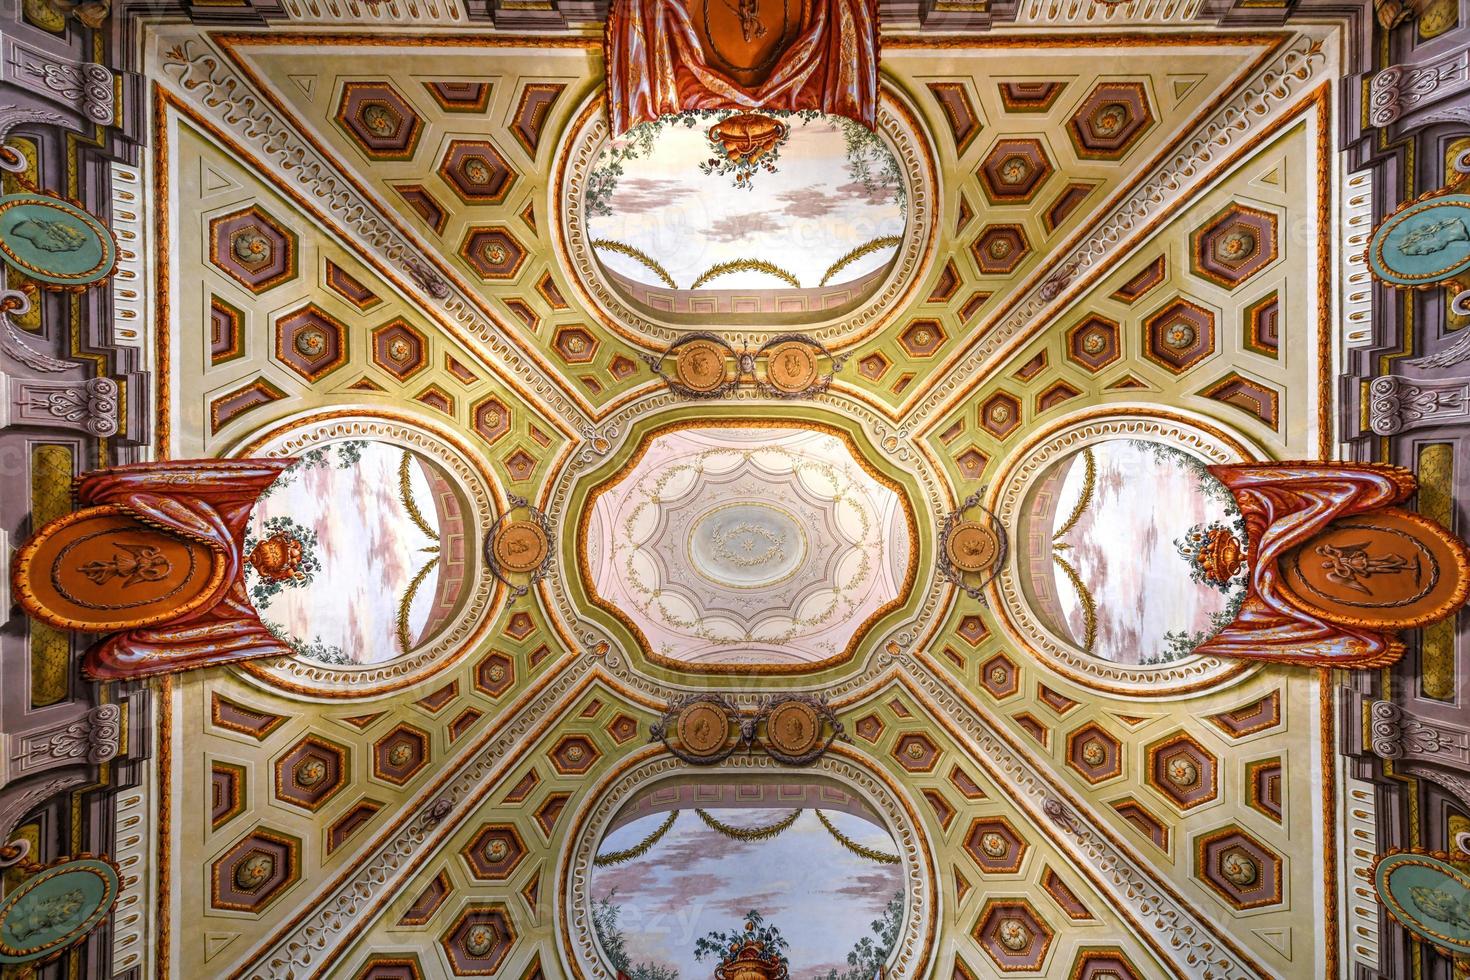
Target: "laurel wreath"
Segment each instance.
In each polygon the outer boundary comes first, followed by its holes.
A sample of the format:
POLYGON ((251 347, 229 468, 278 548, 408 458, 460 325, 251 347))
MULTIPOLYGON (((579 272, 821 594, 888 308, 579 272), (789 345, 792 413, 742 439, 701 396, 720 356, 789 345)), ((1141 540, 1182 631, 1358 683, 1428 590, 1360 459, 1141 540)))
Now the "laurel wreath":
POLYGON ((821 823, 838 843, 846 849, 859 856, 882 864, 897 864, 902 859, 897 855, 891 855, 862 845, 844 835, 825 815, 821 810, 815 810, 816 815, 821 823))
POLYGON ((893 235, 876 237, 856 247, 839 258, 825 272, 818 286, 826 286, 833 276, 848 265, 868 255, 888 247, 899 245, 902 241, 901 236, 893 235))
POLYGON ((594 856, 593 863, 595 867, 605 867, 624 863, 645 855, 671 829, 681 811, 675 810, 670 812, 665 821, 640 843, 627 849, 594 856))
POLYGON ((787 817, 765 828, 740 828, 721 822, 702 809, 695 809, 696 813, 709 828, 731 839, 748 843, 774 838, 794 824, 803 811, 799 809, 794 811, 787 817))
POLYGON ((751 271, 764 273, 782 280, 794 288, 802 288, 799 280, 792 274, 770 262, 763 260, 745 258, 718 263, 701 273, 691 285, 689 289, 697 289, 708 282, 720 276, 743 271, 751 271))
POLYGON ((1077 502, 1068 518, 1053 534, 1054 541, 1063 537, 1076 526, 1090 504, 1095 491, 1097 471, 1095 457, 1091 448, 1084 448, 1082 452, 1085 466, 1082 490, 1077 502))
POLYGON ((599 249, 624 255, 638 262, 656 274, 670 289, 677 289, 677 283, 659 262, 640 250, 625 243, 609 239, 598 239, 591 242, 594 249, 599 249))
POLYGON ((1084 635, 1083 648, 1086 653, 1091 653, 1096 640, 1097 628, 1097 617, 1095 601, 1076 568, 1060 555, 1053 552, 1052 559, 1063 571, 1077 592, 1081 603, 1084 617, 1084 635))

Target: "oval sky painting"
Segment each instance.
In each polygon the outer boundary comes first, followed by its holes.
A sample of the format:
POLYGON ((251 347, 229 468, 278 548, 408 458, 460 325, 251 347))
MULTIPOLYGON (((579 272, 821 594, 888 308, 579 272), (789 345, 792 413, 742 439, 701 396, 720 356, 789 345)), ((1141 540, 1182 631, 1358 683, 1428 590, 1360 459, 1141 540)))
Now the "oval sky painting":
POLYGON ((342 441, 306 453, 269 488, 253 511, 245 542, 247 589, 263 622, 302 657, 341 666, 376 664, 399 657, 432 638, 453 616, 464 580, 463 510, 457 494, 436 467, 403 448, 370 441, 342 441))
POLYGON ((706 980, 734 945, 755 936, 785 961, 791 980, 870 980, 887 960, 903 920, 902 872, 892 836, 856 797, 829 786, 716 786, 696 784, 644 794, 623 810, 600 845, 590 882, 598 937, 608 961, 634 980, 706 980), (752 806, 730 805, 739 797, 750 798, 752 806), (765 805, 790 798, 796 805, 765 805))
POLYGON ((640 125, 605 146, 588 180, 585 209, 592 245, 603 265, 614 274, 643 285, 675 289, 808 289, 851 282, 883 269, 893 257, 905 226, 904 182, 897 161, 882 139, 853 121, 811 113, 759 115, 693 111, 640 125), (734 151, 743 162, 730 161, 734 151))

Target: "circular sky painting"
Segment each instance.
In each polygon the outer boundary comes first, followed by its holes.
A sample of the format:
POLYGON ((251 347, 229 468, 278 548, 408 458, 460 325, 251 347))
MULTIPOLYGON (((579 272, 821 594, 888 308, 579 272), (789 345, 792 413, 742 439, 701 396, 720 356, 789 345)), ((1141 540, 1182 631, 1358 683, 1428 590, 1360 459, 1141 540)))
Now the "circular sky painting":
POLYGON ((403 448, 378 442, 354 440, 338 442, 305 453, 263 494, 252 515, 245 542, 247 589, 263 622, 300 656, 333 665, 371 665, 395 659, 430 641, 453 617, 465 584, 464 513, 460 498, 442 472, 430 462, 403 448))
POLYGON ((594 250, 607 270, 629 282, 669 289, 771 290, 833 287, 880 275, 893 257, 905 227, 905 186, 898 162, 882 138, 851 120, 812 112, 759 114, 710 111, 667 116, 636 127, 605 145, 587 181, 585 215, 594 250))
POLYGON ((1084 448, 1051 466, 1032 492, 1027 509, 1023 556, 1031 602, 1053 629, 1092 655, 1116 663, 1143 665, 1171 662, 1192 655, 1194 648, 1233 620, 1247 591, 1244 524, 1230 491, 1211 475, 1198 458, 1161 443, 1139 440, 1112 440, 1084 448))
POLYGON ((781 960, 792 980, 871 980, 890 956, 904 918, 903 876, 897 847, 886 827, 859 799, 832 785, 692 783, 643 793, 622 810, 600 844, 590 878, 594 926, 606 960, 632 980, 705 980, 751 939, 781 960))

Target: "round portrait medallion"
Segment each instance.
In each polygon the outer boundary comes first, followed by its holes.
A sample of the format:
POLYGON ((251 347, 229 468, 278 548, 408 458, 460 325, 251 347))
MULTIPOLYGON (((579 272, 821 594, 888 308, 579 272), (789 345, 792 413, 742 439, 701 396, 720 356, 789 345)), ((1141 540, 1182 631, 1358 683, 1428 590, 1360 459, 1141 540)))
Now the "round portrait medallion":
POLYGON ((547 556, 549 544, 546 534, 542 527, 534 521, 512 521, 502 525, 495 537, 493 549, 495 559, 502 569, 514 573, 528 573, 539 567, 547 556))
POLYGON ((992 528, 976 522, 964 521, 953 527, 945 543, 946 554, 954 567, 964 572, 978 572, 986 570, 994 563, 999 552, 999 538, 992 528))
POLYGON ((725 349, 715 342, 706 340, 695 340, 680 347, 675 356, 675 371, 679 383, 690 390, 701 393, 714 391, 726 383, 728 375, 725 349))
POLYGON ((1399 853, 1382 856, 1374 867, 1374 884, 1380 901, 1391 916, 1413 935, 1452 955, 1470 956, 1470 874, 1438 855, 1419 853, 1399 853))
POLYGON ((90 632, 112 632, 161 623, 189 613, 211 598, 224 578, 224 562, 206 545, 140 523, 118 504, 84 509, 50 522, 16 555, 15 576, 17 598, 28 614, 57 628, 90 632))
POLYGON ((811 705, 803 701, 789 700, 775 706, 766 718, 766 737, 770 746, 783 755, 789 757, 803 757, 817 749, 822 740, 822 721, 819 712, 811 705))
POLYGON ((675 726, 680 748, 687 754, 696 758, 709 758, 719 755, 724 749, 729 739, 729 719, 727 713, 717 705, 707 701, 697 701, 687 706, 679 712, 675 726))
POLYGON ((1281 581, 1289 601, 1329 622, 1355 627, 1388 630, 1410 629, 1436 621, 1463 605, 1470 589, 1470 557, 1465 546, 1434 522, 1404 509, 1389 509, 1337 519, 1318 535, 1280 559, 1281 581))
POLYGON ((818 380, 817 354, 809 345, 794 341, 789 341, 775 345, 766 352, 767 380, 772 386, 785 393, 792 394, 806 391, 818 380))
POLYGON ((113 272, 117 258, 115 243, 109 231, 96 217, 65 201, 39 194, 18 194, 0 197, 0 259, 32 279, 55 286, 83 286, 103 280, 113 272))
POLYGON ((1410 287, 1433 285, 1470 271, 1470 194, 1445 194, 1416 203, 1389 217, 1373 233, 1368 252, 1370 271, 1380 280, 1395 286, 1410 287))
POLYGON ((66 859, 40 871, 14 888, 0 907, 0 963, 34 962, 56 956, 85 937, 103 921, 119 895, 120 882, 117 870, 108 860, 84 856, 66 859))

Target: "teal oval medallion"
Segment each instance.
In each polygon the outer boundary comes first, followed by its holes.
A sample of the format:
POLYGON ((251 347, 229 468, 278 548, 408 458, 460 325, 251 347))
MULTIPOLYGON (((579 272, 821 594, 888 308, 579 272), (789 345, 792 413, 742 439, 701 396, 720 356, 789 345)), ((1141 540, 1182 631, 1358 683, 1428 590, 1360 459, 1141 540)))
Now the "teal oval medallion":
POLYGON ((1374 872, 1375 886, 1380 900, 1393 918, 1417 937, 1453 955, 1470 955, 1470 875, 1436 856, 1420 853, 1390 854, 1379 860, 1374 872))
POLYGON ((60 953, 82 939, 98 926, 110 911, 119 894, 120 882, 117 870, 107 860, 82 856, 43 869, 17 886, 0 905, 0 963, 24 963, 45 959, 60 953))
POLYGON ((96 217, 65 201, 37 194, 21 194, 0 197, 0 259, 28 277, 47 284, 62 286, 83 286, 103 280, 113 272, 117 258, 116 247, 110 232, 96 217))
POLYGON ((1419 202, 1389 217, 1375 231, 1370 241, 1368 256, 1370 271, 1380 280, 1395 286, 1414 287, 1434 285, 1470 271, 1470 195, 1448 194, 1419 202))

